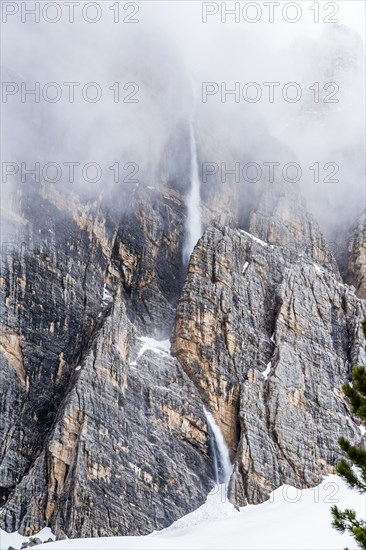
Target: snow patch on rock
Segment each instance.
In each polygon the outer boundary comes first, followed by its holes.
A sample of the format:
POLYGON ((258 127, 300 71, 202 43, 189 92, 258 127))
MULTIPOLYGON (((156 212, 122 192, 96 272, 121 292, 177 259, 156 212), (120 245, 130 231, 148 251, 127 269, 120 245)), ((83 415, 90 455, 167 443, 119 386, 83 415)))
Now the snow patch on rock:
POLYGON ((262 373, 263 377, 267 380, 269 374, 270 374, 272 366, 272 364, 273 363, 269 362, 266 369, 262 373))
POLYGON ((267 246, 271 246, 268 243, 258 238, 247 232, 243 230, 240 230, 241 232, 242 233, 249 237, 253 240, 255 241, 262 246, 269 247, 267 246))
POLYGON ((170 350, 171 346, 169 339, 163 340, 157 340, 153 338, 147 337, 138 337, 137 339, 141 341, 142 345, 135 360, 129 365, 134 366, 137 364, 137 360, 148 350, 150 350, 158 354, 170 354, 170 350))
MULTIPOLYGON (((39 538, 43 542, 47 541, 50 539, 55 540, 55 536, 52 532, 50 528, 46 527, 39 532, 31 537, 27 537, 20 535, 18 532, 8 533, 0 528, 0 550, 6 550, 10 547, 20 549, 23 543, 29 543, 30 538, 39 538)), ((47 544, 48 547, 51 547, 51 542, 49 545, 47 544)), ((44 548, 44 546, 41 547, 44 548)))

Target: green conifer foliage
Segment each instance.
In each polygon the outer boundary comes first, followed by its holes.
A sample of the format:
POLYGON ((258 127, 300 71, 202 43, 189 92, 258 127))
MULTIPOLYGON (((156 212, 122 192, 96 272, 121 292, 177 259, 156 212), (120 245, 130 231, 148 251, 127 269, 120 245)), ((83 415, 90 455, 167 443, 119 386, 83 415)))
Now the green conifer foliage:
MULTIPOLYGON (((366 493, 366 450, 356 446, 351 445, 344 437, 339 437, 339 444, 341 448, 347 456, 348 460, 344 459, 340 460, 337 465, 337 472, 347 483, 350 487, 355 489, 360 493, 366 493)), ((347 383, 343 385, 344 394, 348 397, 351 407, 353 413, 360 418, 361 422, 366 426, 366 368, 363 366, 357 366, 352 369, 352 384, 347 383)), ((332 509, 333 520, 332 525, 335 529, 343 533, 347 531, 352 534, 359 546, 366 550, 366 521, 362 519, 357 519, 354 511, 349 509, 341 511, 336 505, 332 509)), ((366 337, 366 318, 362 323, 362 328, 365 339, 366 337)))

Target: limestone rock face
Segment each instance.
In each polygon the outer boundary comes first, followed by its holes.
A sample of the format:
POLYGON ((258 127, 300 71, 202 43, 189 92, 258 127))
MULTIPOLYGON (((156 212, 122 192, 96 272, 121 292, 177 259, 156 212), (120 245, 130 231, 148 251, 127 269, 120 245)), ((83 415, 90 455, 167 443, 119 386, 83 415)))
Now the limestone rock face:
POLYGON ((337 436, 342 433, 354 439, 358 437, 356 425, 350 419, 341 386, 349 375, 351 366, 366 359, 360 331, 360 322, 366 312, 366 303, 359 299, 350 288, 340 282, 338 273, 315 264, 312 258, 306 255, 294 260, 288 250, 265 242, 243 231, 214 227, 206 231, 191 257, 187 279, 178 305, 173 344, 174 353, 200 391, 203 400, 213 412, 223 431, 235 464, 230 486, 230 498, 239 505, 262 502, 271 490, 285 482, 302 488, 316 484, 324 473, 331 471, 339 455, 337 436))
POLYGON ((300 193, 299 187, 293 184, 275 183, 270 186, 266 186, 261 194, 256 207, 251 213, 248 232, 270 244, 286 247, 294 259, 304 254, 319 264, 331 268, 336 276, 338 271, 336 263, 327 247, 325 240, 316 221, 307 211, 305 202, 300 193))
MULTIPOLYGON (((339 455, 337 437, 341 433, 356 441, 361 434, 340 389, 354 364, 366 362, 359 324, 366 312, 363 290, 364 274, 364 225, 355 231, 349 255, 349 280, 358 291, 344 283, 316 222, 309 215, 296 187, 279 184, 257 187, 244 214, 232 205, 240 191, 220 202, 220 185, 202 189, 202 210, 205 232, 194 249, 187 269, 182 263, 186 209, 183 190, 187 185, 172 176, 172 163, 167 163, 159 185, 137 184, 122 193, 108 189, 98 197, 33 184, 13 189, 2 248, 0 343, 0 466, 1 528, 31 535, 48 525, 58 537, 144 534, 164 527, 203 503, 214 482, 213 456, 203 407, 210 409, 222 429, 234 466, 229 488, 230 499, 238 504, 263 501, 271 490, 286 482, 302 488, 317 484, 322 474, 332 470, 339 455)), ((173 160, 180 143, 173 143, 173 160)))
POLYGON ((0 479, 3 503, 1 524, 6 530, 32 534, 48 524, 59 537, 146 533, 165 526, 203 503, 213 483, 212 461, 209 455, 208 430, 199 393, 175 359, 165 352, 147 350, 138 357, 144 342, 137 338, 148 335, 162 338, 172 324, 180 287, 183 207, 182 197, 172 190, 159 191, 145 187, 135 189, 129 198, 130 204, 107 209, 100 203, 83 202, 76 195, 59 193, 56 189, 30 188, 18 190, 19 209, 10 213, 9 234, 18 234, 17 241, 7 243, 2 258, 1 399, 1 458, 0 479), (37 202, 42 201, 48 216, 35 216, 37 202))
POLYGON ((117 299, 109 315, 78 366, 71 375, 70 390, 65 397, 43 451, 36 459, 30 470, 9 498, 5 508, 4 522, 8 530, 18 529, 27 534, 40 530, 45 522, 51 525, 57 536, 98 536, 147 533, 168 525, 187 511, 187 501, 190 507, 198 507, 211 485, 211 467, 208 455, 207 428, 199 394, 178 363, 164 350, 147 351, 139 357, 138 351, 141 346, 124 310, 117 299), (24 508, 27 513, 22 517, 21 512, 24 508))
POLYGON ((40 194, 38 189, 27 186, 17 192, 18 212, 11 211, 6 227, 13 238, 4 239, 2 250, 1 287, 1 321, 6 328, 1 332, 2 347, 5 352, 0 356, 1 366, 2 409, 1 418, 2 449, 0 475, 3 494, 5 498, 22 479, 41 450, 56 415, 69 381, 71 371, 76 365, 89 339, 97 327, 98 314, 101 310, 103 283, 107 260, 103 247, 107 247, 112 237, 112 228, 104 227, 104 238, 97 237, 97 222, 92 217, 93 212, 79 214, 75 205, 74 217, 56 200, 60 197, 55 195, 53 202, 40 194), (40 204, 48 215, 36 215, 40 204))
POLYGON ((353 230, 350 238, 347 243, 348 245, 346 253, 346 269, 345 278, 348 283, 354 286, 358 295, 363 298, 366 298, 366 216, 364 213, 359 219, 353 230))
POLYGON ((184 198, 173 189, 164 188, 159 191, 141 186, 133 195, 128 209, 119 220, 118 229, 114 243, 111 261, 110 280, 122 284, 130 318, 142 326, 148 333, 160 336, 169 335, 174 321, 176 305, 183 282, 182 253, 184 226, 184 198))

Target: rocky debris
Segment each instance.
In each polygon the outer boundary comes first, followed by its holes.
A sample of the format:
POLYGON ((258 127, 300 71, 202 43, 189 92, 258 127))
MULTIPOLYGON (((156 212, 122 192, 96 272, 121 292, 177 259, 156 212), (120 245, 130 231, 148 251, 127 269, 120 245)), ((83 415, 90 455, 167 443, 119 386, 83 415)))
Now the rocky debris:
POLYGON ((42 540, 37 537, 30 537, 29 542, 27 543, 23 543, 21 547, 22 548, 28 548, 33 547, 38 545, 43 544, 42 540))
MULTIPOLYGON (((342 433, 354 440, 361 436, 351 418, 342 391, 342 384, 349 376, 351 366, 366 361, 359 321, 366 315, 366 303, 358 298, 350 288, 340 282, 337 269, 325 268, 315 263, 312 254, 292 260, 282 247, 269 244, 243 231, 214 227, 208 229, 193 252, 185 285, 178 305, 172 351, 200 391, 202 398, 221 426, 235 463, 230 485, 230 498, 238 505, 265 501, 270 491, 284 483, 304 487, 317 484, 323 474, 331 472, 339 456, 337 437, 342 433)), ((268 235, 262 231, 257 227, 257 234, 268 235)))
MULTIPOLYGON (((52 542, 54 542, 52 538, 47 539, 49 540, 43 541, 37 537, 30 537, 29 541, 27 542, 22 542, 20 550, 25 550, 23 549, 31 548, 38 545, 47 543, 52 542)), ((9 547, 8 550, 18 550, 13 547, 9 547)))
MULTIPOLYGON (((21 548, 20 550, 33 547, 42 544, 51 543, 49 542, 54 542, 54 539, 50 538, 44 541, 43 541, 37 537, 30 537, 29 542, 26 542, 22 543, 21 548)), ((8 550, 18 550, 11 546, 12 547, 8 547, 8 550)))

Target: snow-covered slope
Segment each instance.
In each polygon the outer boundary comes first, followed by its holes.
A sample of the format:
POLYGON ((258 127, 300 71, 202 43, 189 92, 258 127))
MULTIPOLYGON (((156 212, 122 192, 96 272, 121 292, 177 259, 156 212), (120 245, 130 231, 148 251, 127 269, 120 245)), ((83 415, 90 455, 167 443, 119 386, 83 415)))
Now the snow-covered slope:
MULTIPOLYGON (((0 550, 6 550, 10 547, 17 548, 15 549, 21 548, 22 543, 29 543, 30 537, 23 536, 16 532, 12 533, 8 533, 1 529, 0 530, 0 550)), ((55 538, 50 528, 46 527, 39 532, 34 538, 39 538, 43 542, 49 540, 50 538, 54 540, 55 538)), ((44 548, 44 546, 41 547, 44 548)))
MULTIPOLYGON (((349 550, 357 548, 351 536, 338 534, 331 526, 330 506, 337 503, 341 508, 350 507, 355 509, 359 516, 365 517, 366 498, 348 489, 343 481, 336 476, 327 476, 319 486, 313 489, 299 490, 285 485, 272 492, 270 500, 260 505, 249 506, 236 510, 226 499, 224 485, 219 486, 211 492, 205 504, 192 513, 185 516, 166 529, 147 536, 68 540, 42 545, 43 550, 93 550, 144 549, 219 549, 284 550, 288 549, 341 550, 348 546, 349 550)), ((6 548, 2 543, 1 549, 6 548)))

